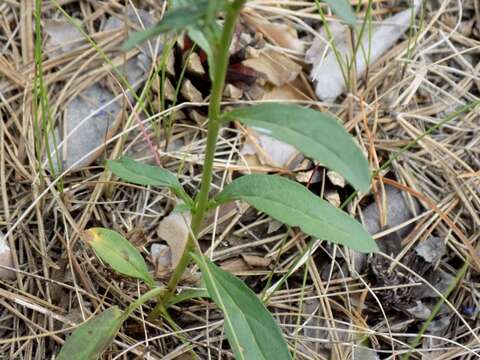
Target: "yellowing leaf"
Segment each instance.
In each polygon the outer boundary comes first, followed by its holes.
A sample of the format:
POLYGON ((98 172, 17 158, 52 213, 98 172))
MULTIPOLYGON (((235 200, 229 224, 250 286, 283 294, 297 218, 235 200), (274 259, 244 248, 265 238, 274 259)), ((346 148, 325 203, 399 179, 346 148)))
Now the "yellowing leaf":
POLYGON ((147 265, 139 252, 131 243, 118 233, 112 230, 101 228, 91 228, 85 232, 85 240, 94 250, 98 256, 115 270, 122 274, 144 280, 148 285, 153 286, 155 282, 148 271, 147 265))

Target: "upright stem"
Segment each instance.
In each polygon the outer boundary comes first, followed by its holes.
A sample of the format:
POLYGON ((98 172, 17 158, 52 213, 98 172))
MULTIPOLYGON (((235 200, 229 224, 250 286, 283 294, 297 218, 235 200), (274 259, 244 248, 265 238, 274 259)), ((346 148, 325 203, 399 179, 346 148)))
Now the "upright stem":
POLYGON ((208 124, 207 143, 203 167, 203 171, 200 189, 195 202, 195 206, 191 226, 191 234, 188 239, 185 249, 179 263, 171 277, 167 287, 167 292, 164 298, 165 304, 175 292, 178 282, 185 271, 190 261, 190 253, 195 247, 195 242, 202 225, 209 201, 209 194, 213 171, 213 166, 216 147, 220 124, 219 120, 221 100, 229 61, 229 48, 234 31, 237 18, 243 5, 246 0, 235 0, 232 4, 228 5, 226 16, 220 40, 217 45, 215 50, 216 64, 214 71, 213 82, 208 113, 208 124))

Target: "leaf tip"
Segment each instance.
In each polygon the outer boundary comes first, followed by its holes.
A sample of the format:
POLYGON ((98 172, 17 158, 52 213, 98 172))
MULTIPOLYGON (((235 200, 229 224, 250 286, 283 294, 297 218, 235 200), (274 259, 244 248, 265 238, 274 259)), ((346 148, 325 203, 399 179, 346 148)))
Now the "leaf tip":
POLYGON ((83 237, 86 243, 90 245, 92 245, 92 243, 97 242, 100 240, 100 236, 98 232, 98 229, 94 228, 92 228, 87 230, 83 233, 83 237))

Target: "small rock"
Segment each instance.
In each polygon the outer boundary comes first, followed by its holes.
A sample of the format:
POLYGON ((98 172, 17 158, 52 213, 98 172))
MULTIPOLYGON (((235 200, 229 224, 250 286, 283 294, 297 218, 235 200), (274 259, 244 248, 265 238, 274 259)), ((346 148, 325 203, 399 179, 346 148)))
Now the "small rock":
POLYGON ((446 249, 445 243, 441 239, 437 237, 431 236, 426 240, 422 242, 415 248, 415 252, 426 261, 433 264, 437 263, 442 257, 445 253, 446 249))
POLYGON ((172 255, 169 246, 162 244, 152 244, 150 251, 151 256, 153 261, 160 271, 165 271, 171 269, 172 263, 172 255))
MULTIPOLYGON (((86 43, 80 31, 67 20, 57 20, 51 19, 46 21, 45 19, 43 27, 49 37, 46 46, 46 51, 49 57, 54 57, 72 51, 86 43)), ((75 19, 81 26, 81 21, 75 19)))
MULTIPOLYGON (((56 174, 61 170, 69 169, 76 170, 89 165, 102 153, 102 149, 108 139, 114 135, 120 125, 120 119, 119 115, 124 101, 121 95, 123 90, 114 91, 105 86, 105 78, 93 83, 67 102, 62 124, 63 132, 56 128, 50 140, 50 153, 53 160, 53 170, 56 174)), ((127 61, 123 67, 128 82, 135 91, 145 78, 152 62, 150 47, 153 41, 141 46, 144 53, 140 53, 127 61)), ((130 23, 135 28, 142 28, 142 24, 147 27, 153 24, 153 18, 146 12, 142 10, 135 11, 129 7, 127 14, 130 23), (136 15, 140 15, 140 21, 136 15)), ((105 32, 123 29, 125 25, 123 20, 112 15, 106 22, 102 30, 105 32)), ((63 37, 58 36, 64 31, 74 34, 77 28, 72 29, 64 27, 65 29, 51 32, 52 39, 59 41, 66 41, 63 37)), ((126 91, 129 102, 133 101, 134 96, 130 91, 126 91)), ((46 167, 48 163, 47 159, 44 160, 46 167)))
POLYGON ((351 357, 351 360, 378 360, 380 359, 376 351, 368 348, 362 347, 355 347, 353 350, 351 357))
POLYGON ((346 186, 346 182, 344 178, 342 176, 335 172, 331 170, 329 171, 327 171, 327 176, 332 183, 332 184, 341 188, 343 188, 346 186))
MULTIPOLYGON (((11 251, 6 239, 2 233, 0 233, 0 265, 12 268, 14 267, 13 258, 11 251)), ((2 268, 0 268, 0 279, 7 280, 11 280, 16 279, 15 272, 2 268)))
POLYGON ((423 320, 427 319, 430 315, 431 313, 431 309, 425 305, 422 301, 416 300, 414 306, 407 309, 407 312, 412 315, 418 319, 422 319, 423 320))
MULTIPOLYGON (((380 213, 376 201, 371 204, 363 211, 362 218, 365 227, 368 232, 373 235, 381 231, 401 224, 411 219, 414 214, 419 211, 419 205, 414 199, 413 208, 412 210, 410 204, 404 196, 403 192, 396 188, 391 186, 385 186, 386 200, 386 208, 384 209, 386 213, 386 225, 383 227, 380 226, 380 213)), ((401 228, 396 232, 400 238, 406 235, 411 230, 412 225, 401 228)))

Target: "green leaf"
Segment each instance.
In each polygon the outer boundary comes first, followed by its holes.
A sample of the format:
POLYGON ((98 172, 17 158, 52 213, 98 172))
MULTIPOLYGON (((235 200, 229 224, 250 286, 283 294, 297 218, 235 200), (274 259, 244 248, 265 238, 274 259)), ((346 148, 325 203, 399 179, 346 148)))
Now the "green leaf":
POLYGON ((257 296, 239 279, 230 273, 222 270, 203 256, 192 254, 198 266, 200 267, 207 290, 213 300, 224 313, 226 335, 236 360, 272 360, 292 360, 287 345, 275 320, 257 296))
POLYGON ((222 119, 226 121, 237 120, 253 128, 262 133, 273 137, 290 144, 308 156, 317 160, 326 166, 334 170, 343 176, 356 188, 364 192, 368 192, 371 178, 368 162, 357 145, 336 118, 325 113, 297 106, 274 103, 266 103, 259 105, 239 108, 223 115, 222 119))
POLYGON ((213 80, 213 75, 215 72, 216 63, 215 50, 216 45, 221 32, 221 27, 217 23, 213 23, 209 26, 203 27, 195 26, 188 27, 187 31, 190 39, 194 41, 207 55, 209 67, 209 73, 212 80, 213 80))
POLYGON ((117 160, 111 160, 107 161, 107 166, 112 172, 114 174, 127 182, 139 185, 150 186, 168 187, 178 196, 188 204, 193 204, 193 201, 185 191, 175 175, 168 170, 155 166, 144 164, 128 158, 124 157, 117 160))
POLYGON ((192 210, 192 206, 188 204, 182 203, 174 207, 174 208, 172 211, 172 213, 184 213, 189 212, 192 210))
MULTIPOLYGON (((221 34, 221 26, 216 21, 216 17, 220 11, 224 9, 225 5, 225 1, 210 1, 207 10, 205 24, 196 24, 186 27, 189 38, 197 44, 207 55, 210 71, 209 71, 211 78, 215 72, 216 57, 215 56, 214 51, 221 34)), ((174 9, 184 6, 185 7, 193 4, 198 0, 175 0, 171 2, 174 9)))
POLYGON ((329 5, 333 12, 343 19, 346 22, 354 28, 356 24, 356 15, 348 0, 322 0, 329 5))
POLYGON ((120 328, 124 320, 123 312, 117 306, 113 306, 79 326, 66 341, 56 359, 59 360, 97 360, 113 340, 120 328))
POLYGON ((112 230, 101 228, 91 228, 85 232, 85 240, 94 250, 98 256, 115 270, 125 275, 141 279, 150 286, 154 286, 154 281, 148 271, 147 265, 139 252, 131 243, 118 233, 112 230))
POLYGON ((208 9, 208 0, 197 0, 199 1, 192 2, 187 5, 178 6, 171 10, 167 11, 162 20, 150 28, 143 31, 132 33, 122 47, 123 50, 126 51, 131 49, 147 40, 164 32, 181 30, 200 22, 207 15, 208 9))
POLYGON ((209 1, 207 12, 207 23, 210 23, 214 21, 218 13, 223 9, 225 5, 225 1, 223 0, 217 0, 215 1, 209 1))
POLYGON ((231 184, 227 185, 223 191, 214 198, 216 205, 236 200, 241 200, 246 202, 261 211, 282 222, 291 226, 298 226, 306 233, 315 237, 347 246, 355 250, 368 253, 378 251, 377 245, 374 240, 364 229, 362 225, 348 215, 312 193, 305 187, 293 181, 274 175, 247 175, 234 180, 231 184))
POLYGON ((196 298, 207 298, 209 297, 209 293, 204 289, 187 289, 189 290, 184 290, 178 294, 172 297, 172 299, 168 302, 167 307, 169 307, 178 303, 196 298))

